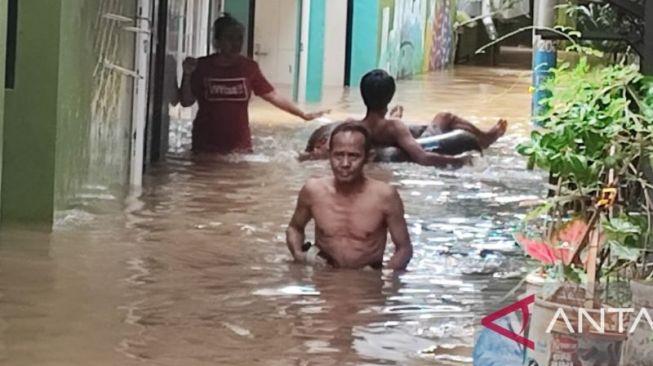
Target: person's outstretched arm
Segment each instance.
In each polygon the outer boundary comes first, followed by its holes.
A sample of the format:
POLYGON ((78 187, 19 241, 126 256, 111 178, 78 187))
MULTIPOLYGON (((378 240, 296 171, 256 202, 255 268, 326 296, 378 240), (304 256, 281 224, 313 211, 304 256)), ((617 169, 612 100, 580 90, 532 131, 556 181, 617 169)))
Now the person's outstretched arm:
POLYGON ((328 111, 320 111, 316 112, 308 113, 303 112, 298 106, 288 99, 275 91, 265 94, 260 97, 273 105, 278 108, 284 111, 300 118, 306 121, 314 120, 330 112, 328 111))
POLYGON ((312 218, 310 207, 310 195, 308 183, 300 190, 296 208, 286 232, 286 240, 288 248, 295 260, 299 262, 305 262, 305 256, 302 250, 305 240, 305 227, 312 218))
POLYGON ((455 166, 462 166, 467 164, 471 164, 471 156, 467 155, 459 156, 449 156, 425 151, 419 143, 418 143, 410 132, 409 128, 400 121, 395 121, 393 126, 395 135, 397 139, 397 145, 407 153, 413 162, 425 166, 446 167, 450 165, 455 166))
POLYGON ((392 191, 388 200, 388 206, 386 214, 388 228, 392 241, 395 246, 395 252, 387 266, 390 270, 405 270, 413 255, 413 247, 411 243, 404 215, 404 210, 403 203, 396 189, 392 187, 392 191))

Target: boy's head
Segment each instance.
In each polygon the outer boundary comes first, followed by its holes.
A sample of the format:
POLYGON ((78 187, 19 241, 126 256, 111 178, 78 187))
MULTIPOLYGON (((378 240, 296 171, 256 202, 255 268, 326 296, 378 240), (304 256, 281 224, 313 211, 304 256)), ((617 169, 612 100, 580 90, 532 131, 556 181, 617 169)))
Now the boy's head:
POLYGON ((360 85, 361 94, 364 102, 369 112, 376 112, 384 115, 387 113, 388 107, 394 96, 396 89, 395 79, 383 70, 377 69, 369 72, 363 76, 360 85))
POLYGON ((229 14, 226 13, 216 20, 213 25, 213 39, 214 47, 222 53, 230 55, 236 54, 240 54, 244 43, 245 27, 229 14))

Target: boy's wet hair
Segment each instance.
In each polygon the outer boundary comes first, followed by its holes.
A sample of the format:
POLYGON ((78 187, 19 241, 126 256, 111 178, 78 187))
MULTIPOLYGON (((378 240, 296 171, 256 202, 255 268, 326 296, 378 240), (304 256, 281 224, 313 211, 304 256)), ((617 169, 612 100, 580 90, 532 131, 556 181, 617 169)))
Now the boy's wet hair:
POLYGON ((228 13, 223 13, 223 15, 214 21, 213 26, 213 36, 215 40, 221 39, 223 35, 228 29, 235 28, 244 33, 244 26, 237 20, 228 13))
POLYGON ((384 109, 389 105, 393 98, 396 90, 396 86, 394 78, 385 71, 380 69, 376 69, 365 74, 361 80, 360 89, 364 103, 369 111, 380 111, 384 109))
POLYGON ((370 153, 372 148, 372 144, 371 137, 369 131, 365 127, 360 124, 353 122, 345 122, 338 125, 332 132, 329 139, 329 151, 332 151, 333 148, 334 138, 337 134, 348 132, 356 132, 362 134, 364 137, 364 145, 365 157, 367 158, 370 153))

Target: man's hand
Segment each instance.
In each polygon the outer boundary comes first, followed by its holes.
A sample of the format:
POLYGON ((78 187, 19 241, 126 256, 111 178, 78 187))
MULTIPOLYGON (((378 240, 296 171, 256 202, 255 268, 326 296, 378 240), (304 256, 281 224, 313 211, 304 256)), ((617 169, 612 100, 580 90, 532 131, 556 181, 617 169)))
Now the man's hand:
POLYGON ((299 253, 297 253, 293 254, 293 258, 295 262, 303 264, 306 264, 307 262, 307 257, 305 253, 301 252, 299 253))
POLYGON ((329 110, 324 110, 315 112, 308 113, 304 113, 302 117, 305 121, 311 121, 321 117, 332 112, 329 110))
POLYGON ((327 262, 324 258, 320 256, 320 249, 316 246, 312 246, 303 256, 303 263, 317 267, 324 267, 329 266, 327 262))
POLYGON ((187 57, 182 63, 182 67, 184 75, 190 76, 196 69, 198 64, 198 60, 195 58, 191 57, 187 57))

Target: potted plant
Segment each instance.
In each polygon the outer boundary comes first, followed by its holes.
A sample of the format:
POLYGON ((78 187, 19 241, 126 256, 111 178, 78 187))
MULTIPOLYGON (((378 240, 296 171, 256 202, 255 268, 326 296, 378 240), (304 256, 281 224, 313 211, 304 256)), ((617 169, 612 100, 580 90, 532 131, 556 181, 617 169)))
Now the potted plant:
MULTIPOLYGON (((543 274, 558 281, 559 285, 541 295, 536 303, 531 329, 539 337, 545 336, 536 319, 551 319, 553 309, 582 309, 598 318, 601 308, 614 304, 622 307, 626 302, 618 284, 632 280, 635 286, 651 287, 651 238, 653 198, 651 181, 646 174, 653 151, 653 83, 642 76, 633 65, 621 64, 598 68, 590 67, 585 56, 581 58, 575 67, 566 64, 552 71, 552 76, 544 86, 549 97, 543 101, 545 113, 538 118, 544 129, 533 132, 529 141, 518 147, 518 152, 528 158, 529 168, 547 169, 553 178, 549 196, 527 216, 516 238, 530 256, 541 261, 543 274)), ((532 357, 541 365, 548 365, 553 353, 566 353, 571 363, 581 362, 579 349, 585 347, 606 348, 621 350, 626 334, 615 332, 616 320, 611 318, 605 322, 608 329, 600 334, 596 333, 580 339, 563 334, 566 327, 558 327, 560 339, 555 336, 539 338, 541 344, 532 357)), ((631 347, 627 343, 624 354, 626 358, 630 353, 631 347)))

